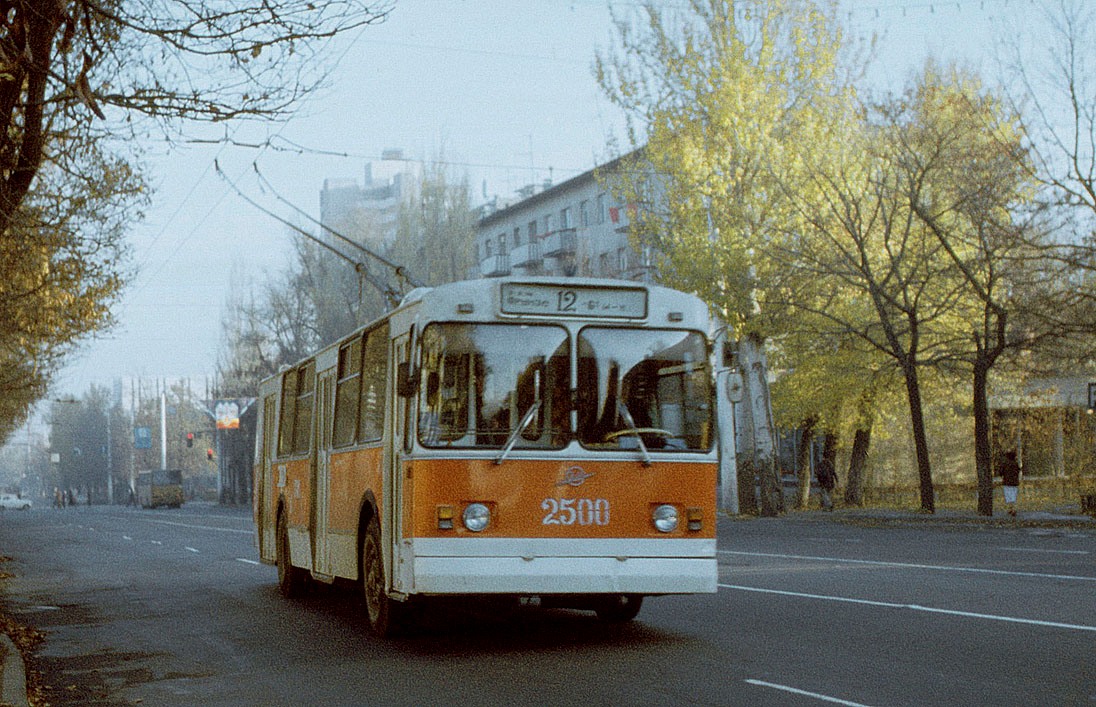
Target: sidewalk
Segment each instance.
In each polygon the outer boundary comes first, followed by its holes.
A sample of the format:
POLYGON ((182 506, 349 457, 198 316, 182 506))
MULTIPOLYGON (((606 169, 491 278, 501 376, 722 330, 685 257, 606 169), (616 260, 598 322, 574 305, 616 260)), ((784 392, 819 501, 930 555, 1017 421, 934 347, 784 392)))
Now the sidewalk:
POLYGON ((999 511, 991 517, 980 516, 973 510, 939 509, 932 514, 906 509, 839 507, 829 513, 813 506, 807 510, 789 510, 781 517, 822 522, 826 521, 862 525, 885 527, 942 527, 1045 528, 1064 528, 1096 530, 1096 517, 1078 513, 1074 508, 1020 510, 1015 518, 999 511))
POLYGON ((11 640, 6 634, 0 633, 0 705, 7 707, 24 707, 28 705, 26 689, 25 666, 19 651, 11 640))

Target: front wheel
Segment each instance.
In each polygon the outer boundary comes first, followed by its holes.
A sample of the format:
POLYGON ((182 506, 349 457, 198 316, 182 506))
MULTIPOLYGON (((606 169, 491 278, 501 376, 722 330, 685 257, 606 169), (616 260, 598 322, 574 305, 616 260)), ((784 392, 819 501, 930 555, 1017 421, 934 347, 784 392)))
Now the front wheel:
POLYGON ((403 605, 388 596, 383 562, 380 526, 375 515, 369 522, 362 546, 361 565, 362 585, 368 622, 373 633, 382 638, 390 637, 399 633, 403 617, 403 605))
POLYGON ((643 595, 623 594, 605 598, 600 601, 595 610, 597 615, 600 620, 611 623, 621 623, 633 620, 638 614, 642 606, 643 595))

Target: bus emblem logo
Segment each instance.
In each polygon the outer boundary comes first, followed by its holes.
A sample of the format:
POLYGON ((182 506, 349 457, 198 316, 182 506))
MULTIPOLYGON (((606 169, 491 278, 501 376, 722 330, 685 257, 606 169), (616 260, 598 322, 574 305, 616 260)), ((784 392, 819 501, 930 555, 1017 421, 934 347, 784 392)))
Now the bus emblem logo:
POLYGON ((591 472, 587 472, 579 466, 574 466, 567 469, 563 475, 563 479, 555 484, 557 487, 566 485, 574 487, 580 486, 588 479, 596 475, 591 472))

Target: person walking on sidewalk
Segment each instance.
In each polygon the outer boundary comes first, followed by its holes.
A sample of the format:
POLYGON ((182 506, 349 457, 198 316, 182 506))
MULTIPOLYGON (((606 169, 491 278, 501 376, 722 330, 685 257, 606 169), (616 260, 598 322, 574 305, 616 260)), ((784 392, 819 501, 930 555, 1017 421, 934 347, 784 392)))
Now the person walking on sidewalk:
POLYGON ((1016 450, 1010 450, 1004 454, 1000 464, 999 472, 1002 478, 1004 498, 1008 514, 1015 518, 1017 514, 1018 494, 1022 470, 1018 458, 1016 450))

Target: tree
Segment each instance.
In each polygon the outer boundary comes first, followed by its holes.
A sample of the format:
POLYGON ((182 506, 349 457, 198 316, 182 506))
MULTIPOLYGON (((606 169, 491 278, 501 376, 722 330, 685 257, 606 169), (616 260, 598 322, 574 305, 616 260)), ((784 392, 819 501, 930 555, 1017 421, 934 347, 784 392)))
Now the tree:
POLYGON ((81 338, 112 323, 108 312, 126 276, 123 238, 127 225, 140 218, 147 191, 133 144, 154 130, 169 139, 189 121, 213 122, 284 117, 324 79, 322 55, 330 37, 382 19, 389 5, 368 6, 361 0, 248 0, 226 3, 215 0, 176 0, 160 3, 113 0, 4 0, 0 4, 0 245, 0 363, 5 372, 0 391, 7 402, 0 410, 0 432, 11 426, 12 416, 43 392, 57 361, 81 338))
POLYGON ((931 67, 909 106, 908 128, 898 132, 895 158, 904 171, 911 213, 935 237, 954 266, 966 295, 961 302, 969 336, 958 338, 953 357, 972 371, 975 455, 979 513, 990 517, 993 512, 993 469, 988 394, 990 374, 1004 354, 1031 346, 1038 340, 1057 336, 1055 329, 1046 327, 1043 316, 1026 316, 1021 329, 1013 320, 1029 299, 1038 294, 1039 311, 1048 296, 1043 241, 1042 230, 1023 217, 1037 191, 1018 117, 1006 108, 1000 97, 984 89, 975 77, 952 71, 950 76, 940 76, 931 67))
MULTIPOLYGON (((758 309, 757 284, 766 280, 765 261, 757 256, 788 217, 787 199, 779 184, 798 168, 800 146, 827 142, 832 122, 849 114, 855 65, 842 53, 846 45, 832 5, 800 0, 784 0, 761 5, 730 0, 692 0, 681 14, 664 13, 655 3, 646 4, 635 22, 615 17, 618 41, 616 51, 597 57, 596 72, 603 91, 627 113, 632 145, 643 144, 631 168, 623 170, 620 188, 625 202, 640 205, 633 234, 660 256, 659 276, 670 285, 699 294, 739 334, 743 357, 755 361, 765 339, 779 331, 782 311, 758 309)), ((754 472, 762 482, 762 513, 770 516, 780 510, 771 428, 766 422, 767 410, 753 410, 763 455, 740 454, 743 510, 752 510, 754 472)))
POLYGON ((430 165, 422 175, 420 183, 409 199, 401 204, 398 220, 397 235, 390 254, 394 261, 407 267, 419 281, 428 287, 466 279, 472 269, 476 223, 467 176, 455 178, 440 159, 430 165))

